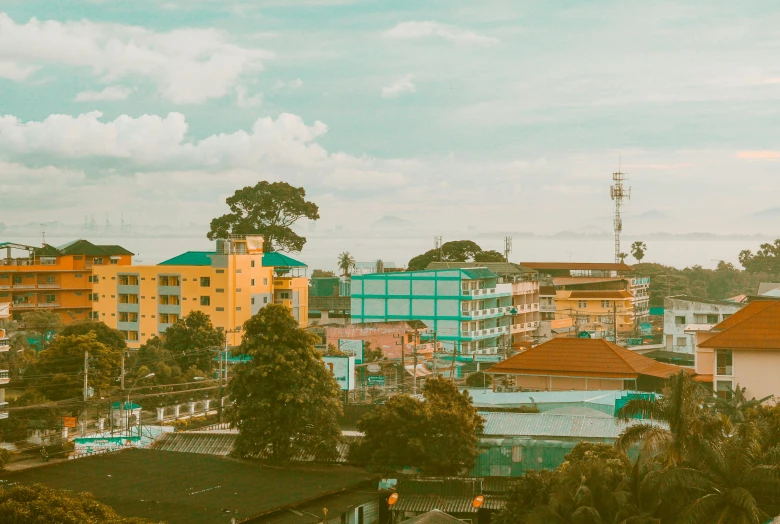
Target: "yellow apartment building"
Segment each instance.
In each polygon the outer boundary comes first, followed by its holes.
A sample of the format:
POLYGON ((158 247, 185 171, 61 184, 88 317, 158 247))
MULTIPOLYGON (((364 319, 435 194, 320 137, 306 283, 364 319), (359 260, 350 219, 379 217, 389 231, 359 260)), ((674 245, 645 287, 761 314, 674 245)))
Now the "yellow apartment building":
POLYGON ((612 332, 616 316, 618 333, 631 333, 634 329, 634 312, 631 292, 624 290, 558 290, 556 294, 556 307, 558 312, 572 318, 579 331, 612 332))
POLYGON ((281 253, 263 253, 263 237, 258 235, 233 235, 229 239, 217 240, 216 251, 190 251, 156 265, 102 266, 95 271, 93 311, 95 318, 124 333, 129 348, 137 348, 151 337, 163 334, 168 327, 191 312, 199 310, 209 315, 215 327, 226 330, 229 345, 238 345, 241 341, 242 324, 266 305, 273 303, 287 306, 301 327, 305 327, 308 319, 308 280, 306 276, 306 265, 281 253))
POLYGON ((18 322, 24 313, 38 309, 51 310, 59 313, 64 323, 90 318, 92 310, 93 269, 101 267, 124 267, 131 264, 133 254, 119 245, 97 245, 82 239, 57 247, 45 244, 41 248, 8 242, 0 243, 0 254, 4 253, 4 257, 0 258, 0 303, 10 303, 10 316, 18 322))

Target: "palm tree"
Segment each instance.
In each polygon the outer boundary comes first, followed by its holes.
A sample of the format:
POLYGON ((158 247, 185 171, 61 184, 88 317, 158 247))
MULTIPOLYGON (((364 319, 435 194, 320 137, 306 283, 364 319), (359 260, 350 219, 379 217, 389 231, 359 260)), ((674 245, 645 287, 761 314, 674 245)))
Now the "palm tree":
POLYGON ((634 241, 631 246, 631 254, 637 261, 639 264, 644 257, 647 249, 647 247, 644 242, 640 241, 634 241))
POLYGON ((780 511, 780 501, 777 495, 780 491, 780 446, 765 450, 766 435, 756 422, 738 424, 733 435, 712 441, 700 448, 690 464, 668 470, 659 479, 659 497, 663 500, 669 494, 685 494, 691 501, 682 508, 679 521, 691 524, 719 523, 738 524, 761 524, 780 511))
POLYGON ((681 464, 711 437, 722 434, 722 422, 710 412, 702 409, 702 404, 713 394, 700 383, 694 382, 689 374, 684 370, 669 378, 660 399, 646 398, 635 398, 628 401, 618 413, 618 417, 624 420, 629 420, 639 416, 650 419, 648 422, 634 425, 626 429, 614 444, 625 453, 633 444, 641 443, 643 453, 647 458, 661 452, 667 467, 681 464), (662 425, 657 422, 665 422, 669 426, 662 425))
POLYGON ((751 409, 759 406, 774 396, 768 396, 761 399, 755 399, 747 400, 745 396, 746 388, 737 385, 730 399, 716 398, 712 405, 713 409, 728 418, 731 423, 741 423, 745 421, 745 414, 751 409))
POLYGON ((346 276, 350 276, 350 271, 354 268, 355 264, 355 260, 353 256, 348 252, 342 252, 338 258, 338 267, 342 270, 342 275, 346 276))

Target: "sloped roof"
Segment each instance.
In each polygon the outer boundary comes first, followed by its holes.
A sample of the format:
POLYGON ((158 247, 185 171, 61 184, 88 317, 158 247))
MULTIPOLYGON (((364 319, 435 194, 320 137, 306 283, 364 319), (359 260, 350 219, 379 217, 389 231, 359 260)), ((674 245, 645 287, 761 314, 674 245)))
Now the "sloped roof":
POLYGON ((621 281, 625 281, 627 277, 553 277, 553 283, 555 286, 578 285, 582 285, 598 283, 621 281))
POLYGON ((444 512, 436 509, 424 513, 403 522, 407 524, 462 524, 464 522, 444 512))
POLYGON ((666 297, 666 299, 670 299, 684 301, 688 302, 708 304, 717 305, 729 306, 734 307, 739 305, 733 301, 727 300, 722 300, 712 299, 694 296, 694 295, 681 294, 666 297))
MULTIPOLYGON (((733 324, 699 345, 698 347, 740 350, 780 350, 780 302, 766 302, 767 306, 756 307, 756 312, 733 324)), ((754 302, 745 307, 742 311, 749 309, 754 305, 758 306, 762 302, 754 302)), ((736 314, 716 326, 715 329, 733 318, 736 314)))
POLYGON ((714 331, 722 331, 734 326, 746 319, 776 304, 778 302, 766 300, 758 300, 749 303, 744 307, 717 324, 711 329, 714 331))
POLYGON ((265 267, 308 267, 305 263, 296 260, 282 253, 277 252, 263 253, 262 264, 265 267))
POLYGON ((497 374, 541 375, 635 379, 641 374, 660 378, 666 378, 684 369, 674 365, 661 363, 602 339, 555 338, 497 364, 485 372, 497 374))
MULTIPOLYGON (((592 438, 615 439, 627 428, 640 423, 654 423, 647 420, 635 419, 628 421, 622 421, 610 416, 591 416, 566 414, 534 413, 481 412, 480 414, 485 421, 483 435, 497 436, 560 437, 571 438, 592 438)), ((655 423, 660 426, 664 424, 655 423)))
POLYGON ((498 275, 489 269, 485 267, 475 267, 473 268, 468 268, 462 269, 463 273, 467 276, 472 279, 488 279, 497 278, 498 275))
POLYGON ((768 282, 760 282, 756 295, 762 295, 772 290, 780 288, 780 283, 768 282))
POLYGON ((624 263, 608 263, 576 262, 521 262, 520 264, 526 267, 537 270, 599 270, 632 271, 633 267, 624 263))
POLYGON ((425 268, 430 270, 451 269, 460 269, 480 267, 486 268, 501 276, 508 275, 520 275, 526 273, 536 273, 536 271, 529 268, 526 268, 520 265, 506 262, 432 262, 425 268))
POLYGON ((46 257, 47 256, 61 256, 63 253, 58 249, 48 244, 44 244, 41 248, 35 248, 34 252, 34 256, 38 257, 42 256, 46 257))
POLYGON ((64 255, 79 255, 102 256, 108 255, 108 253, 102 248, 84 239, 80 239, 64 245, 59 248, 64 255))
POLYGON ((98 245, 97 247, 101 248, 109 255, 133 255, 135 254, 119 245, 98 245))
MULTIPOLYGON (((567 298, 574 299, 592 298, 599 299, 625 299, 632 298, 632 296, 628 291, 622 290, 577 290, 571 291, 567 298)), ((564 296, 562 293, 562 299, 564 296)))
POLYGON ((211 266, 211 260, 210 255, 215 255, 216 251, 188 251, 177 256, 159 263, 158 265, 173 265, 196 266, 211 266))

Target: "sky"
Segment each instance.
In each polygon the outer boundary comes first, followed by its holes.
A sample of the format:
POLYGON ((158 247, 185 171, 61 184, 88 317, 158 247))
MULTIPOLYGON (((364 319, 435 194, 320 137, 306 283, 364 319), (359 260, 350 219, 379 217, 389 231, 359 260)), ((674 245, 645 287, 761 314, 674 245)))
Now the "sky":
POLYGON ((619 167, 628 173, 633 196, 626 210, 626 230, 776 234, 780 185, 780 5, 773 1, 730 2, 547 1, 371 0, 95 0, 91 1, 5 0, 0 5, 0 222, 83 221, 85 215, 119 217, 141 224, 204 224, 227 211, 224 201, 234 190, 261 180, 283 180, 306 189, 308 197, 321 207, 317 229, 368 227, 386 215, 402 218, 424 227, 551 232, 594 225, 609 231, 611 173, 619 167))

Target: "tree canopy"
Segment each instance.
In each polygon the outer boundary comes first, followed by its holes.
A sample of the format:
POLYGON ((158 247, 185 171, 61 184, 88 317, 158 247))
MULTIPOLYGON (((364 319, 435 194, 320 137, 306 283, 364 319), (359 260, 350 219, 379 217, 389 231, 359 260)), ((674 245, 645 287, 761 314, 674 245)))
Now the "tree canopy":
POLYGON ((85 335, 91 332, 95 333, 97 341, 115 350, 126 350, 127 347, 124 335, 118 330, 112 328, 103 322, 91 320, 85 320, 72 323, 64 327, 60 333, 60 336, 85 335))
POLYGON ((478 435, 483 431, 483 420, 478 414, 467 392, 460 393, 453 383, 443 378, 432 378, 427 380, 422 390, 424 401, 405 395, 393 396, 383 405, 362 417, 358 424, 359 429, 365 433, 363 441, 354 449, 353 458, 384 470, 396 470, 405 466, 418 467, 427 474, 440 475, 454 475, 474 464, 477 454, 478 435))
POLYGON ((315 220, 319 219, 318 205, 305 199, 306 193, 303 187, 295 187, 285 182, 276 182, 260 181, 254 186, 248 186, 238 190, 226 200, 231 212, 210 221, 210 230, 207 235, 208 239, 226 238, 230 234, 261 234, 264 238, 264 251, 269 252, 280 250, 300 252, 307 239, 295 233, 291 227, 300 218, 315 220))
POLYGON ((185 369, 195 366, 207 374, 214 368, 214 353, 203 350, 225 346, 225 334, 214 327, 210 318, 206 313, 196 310, 181 318, 175 323, 167 328, 162 338, 162 347, 174 355, 184 355, 178 361, 180 366, 185 369))
POLYGON ((780 239, 776 239, 773 243, 762 243, 755 254, 748 250, 744 250, 739 253, 738 259, 741 265, 750 273, 766 273, 772 275, 777 275, 780 271, 780 239))
POLYGON ((631 253, 637 261, 637 264, 641 262, 645 255, 647 250, 647 247, 644 242, 640 241, 634 241, 631 246, 631 253))
POLYGON ((234 453, 241 457, 264 456, 273 461, 288 461, 303 453, 319 459, 334 458, 341 433, 338 421, 342 414, 339 386, 314 346, 317 337, 301 329, 284 306, 268 305, 244 323, 244 339, 238 351, 252 357, 250 361, 237 366, 229 387, 230 396, 234 403, 228 416, 232 425, 239 430, 234 453))
POLYGON ((456 241, 450 241, 443 244, 441 250, 433 249, 415 257, 410 260, 408 266, 408 270, 421 270, 426 269, 429 264, 434 261, 457 262, 465 262, 469 261, 484 262, 501 262, 505 261, 504 255, 494 250, 484 251, 481 247, 471 240, 460 240, 456 241))
POLYGON ((69 490, 53 489, 39 484, 33 485, 17 485, 0 489, 0 521, 17 524, 152 524, 149 520, 137 518, 126 518, 119 515, 110 507, 97 501, 91 493, 75 493, 69 490))

